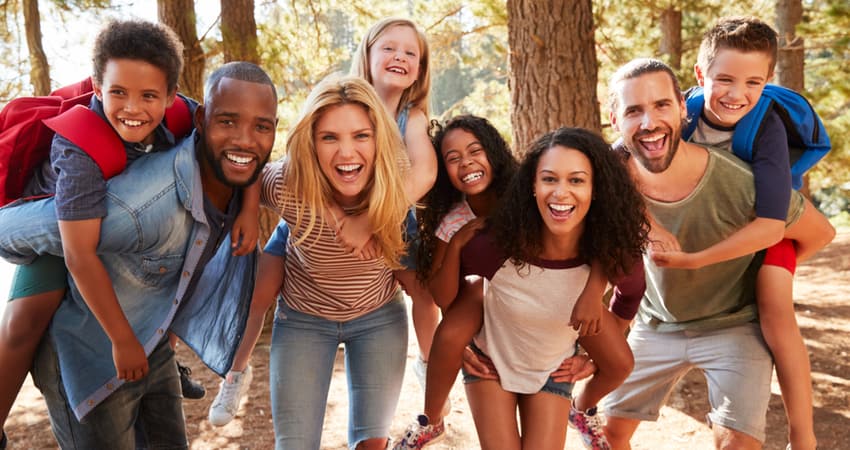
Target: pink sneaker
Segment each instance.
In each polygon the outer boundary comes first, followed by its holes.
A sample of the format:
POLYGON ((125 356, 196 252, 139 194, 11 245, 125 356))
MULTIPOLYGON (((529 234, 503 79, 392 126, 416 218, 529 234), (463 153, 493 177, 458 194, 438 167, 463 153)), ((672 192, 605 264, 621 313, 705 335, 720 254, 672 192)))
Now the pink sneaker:
POLYGON ((583 443, 586 449, 597 450, 610 450, 611 448, 603 432, 604 423, 601 414, 597 415, 597 407, 595 406, 584 411, 581 411, 575 408, 574 404, 571 404, 569 415, 569 422, 570 426, 578 430, 581 435, 583 443))
POLYGON ((421 449, 442 439, 445 435, 445 426, 443 421, 437 424, 430 424, 427 416, 423 415, 419 415, 414 423, 409 426, 405 432, 404 436, 393 448, 393 450, 402 450, 421 449))

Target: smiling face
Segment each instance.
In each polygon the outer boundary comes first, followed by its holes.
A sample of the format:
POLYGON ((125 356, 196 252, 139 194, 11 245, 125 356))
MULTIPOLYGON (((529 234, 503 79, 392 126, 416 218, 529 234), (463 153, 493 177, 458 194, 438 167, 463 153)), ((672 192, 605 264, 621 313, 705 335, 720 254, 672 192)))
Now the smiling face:
POLYGON ((543 221, 542 238, 545 254, 550 246, 562 247, 564 242, 577 246, 584 227, 584 220, 590 207, 593 191, 593 171, 591 163, 587 156, 575 149, 556 145, 543 153, 540 157, 535 174, 534 187, 534 195, 538 209, 543 221))
POLYGON ((374 173, 376 150, 375 131, 366 108, 360 104, 346 103, 326 108, 315 122, 313 131, 316 153, 320 168, 333 190, 334 200, 341 206, 352 206, 359 203, 374 173))
POLYGON ((448 178, 454 187, 469 197, 485 192, 492 181, 492 169, 485 150, 482 145, 474 134, 461 128, 456 128, 446 133, 441 144, 441 151, 448 178))
POLYGON ((196 110, 196 126, 204 139, 202 171, 208 178, 211 174, 222 183, 230 187, 242 187, 252 184, 257 178, 262 168, 270 156, 275 137, 276 117, 277 107, 273 91, 269 85, 222 77, 218 84, 213 90, 207 103, 196 110))
POLYGON ((380 91, 392 88, 402 91, 410 87, 418 79, 420 66, 421 51, 417 32, 409 26, 397 25, 388 28, 383 31, 371 46, 368 53, 370 75, 372 79, 372 84, 380 91))
POLYGON ((610 117, 613 127, 621 133, 625 146, 634 157, 648 170, 655 173, 663 172, 670 165, 680 144, 682 123, 686 115, 686 109, 680 93, 675 90, 670 75, 664 72, 650 72, 620 81, 613 86, 617 93, 616 110, 611 112, 610 117))
POLYGON ((102 83, 94 86, 94 93, 102 101, 105 115, 110 124, 124 141, 133 143, 152 144, 154 137, 154 131, 162 121, 167 108, 173 103, 176 93, 168 91, 166 75, 160 68, 141 60, 125 59, 111 59, 106 63, 102 76, 102 83))
POLYGON ((772 75, 770 71, 772 60, 768 54, 758 51, 744 52, 733 49, 724 48, 718 50, 710 66, 706 69, 695 65, 695 72, 699 85, 704 87, 705 102, 704 111, 710 122, 723 126, 732 127, 742 118, 753 109, 759 100, 765 85, 770 79, 772 75))

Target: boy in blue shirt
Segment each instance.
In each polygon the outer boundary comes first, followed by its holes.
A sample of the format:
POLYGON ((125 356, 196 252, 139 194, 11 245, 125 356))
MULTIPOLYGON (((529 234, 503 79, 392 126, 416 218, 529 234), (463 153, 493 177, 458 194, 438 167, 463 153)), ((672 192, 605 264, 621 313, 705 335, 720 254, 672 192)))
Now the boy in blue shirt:
MULTIPOLYGON (((52 256, 39 257, 34 263, 18 267, 0 330, 0 367, 4 368, 3 380, 0 384, 0 425, 4 422, 31 363, 37 346, 67 287, 66 276, 69 271, 80 292, 112 342, 112 354, 118 378, 133 382, 144 377, 148 370, 148 362, 144 351, 120 307, 106 269, 95 251, 99 239, 101 222, 106 213, 106 182, 100 168, 88 154, 63 136, 56 134, 52 143, 50 159, 36 173, 25 190, 24 196, 54 194, 65 259, 52 256)), ((141 21, 116 21, 108 24, 97 37, 94 48, 92 82, 95 91, 89 107, 117 133, 123 144, 128 164, 146 153, 168 150, 176 145, 177 139, 164 124, 165 110, 176 101, 187 101, 191 113, 197 105, 194 101, 177 96, 177 82, 182 69, 182 45, 174 32, 162 25, 141 21)), ((253 249, 257 233, 258 190, 255 195, 246 195, 246 208, 242 209, 233 234, 244 233, 243 245, 236 252, 243 254, 253 249)))
MULTIPOLYGON (((775 110, 770 110, 763 121, 762 128, 753 147, 751 165, 755 183, 755 220, 725 240, 703 250, 690 253, 680 252, 676 240, 662 239, 673 252, 655 252, 654 259, 657 265, 694 269, 766 249, 765 259, 757 279, 757 299, 760 325, 766 342, 773 355, 788 419, 790 447, 794 449, 814 449, 816 445, 813 424, 811 376, 808 353, 797 325, 793 307, 792 283, 798 255, 793 241, 783 239, 792 183, 789 158, 789 145, 784 123, 775 110)), ((719 20, 703 37, 695 70, 697 81, 704 90, 705 103, 690 142, 731 150, 732 138, 737 123, 756 106, 767 83, 772 79, 777 56, 777 33, 768 25, 755 17, 727 17, 719 20)), ((831 241, 833 235, 823 234, 817 248, 831 241)), ((805 208, 813 208, 808 201, 805 208)))

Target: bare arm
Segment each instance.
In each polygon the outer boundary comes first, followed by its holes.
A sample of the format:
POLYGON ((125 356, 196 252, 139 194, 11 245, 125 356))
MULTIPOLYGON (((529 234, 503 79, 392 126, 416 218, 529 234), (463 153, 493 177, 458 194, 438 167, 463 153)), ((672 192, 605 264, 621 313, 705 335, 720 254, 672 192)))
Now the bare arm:
POLYGON ((411 108, 404 138, 408 156, 411 164, 410 176, 405 182, 405 189, 409 200, 411 204, 415 203, 429 191, 435 182, 437 174, 437 158, 428 133, 428 119, 419 108, 411 108))
POLYGON ((607 280, 601 268, 597 263, 592 263, 591 270, 586 284, 575 304, 572 311, 569 325, 578 331, 579 336, 591 336, 600 332, 603 306, 602 300, 607 284, 607 280))
POLYGON ((795 244, 798 262, 808 259, 834 239, 836 233, 834 228, 825 216, 819 212, 809 200, 805 198, 804 203, 804 209, 800 217, 795 223, 788 227, 785 233, 786 238, 794 240, 795 244))
POLYGON ((457 296, 459 286, 461 250, 485 224, 485 218, 475 218, 459 229, 452 237, 448 243, 440 242, 435 250, 432 267, 432 275, 428 286, 437 305, 444 309, 448 307, 457 296))
POLYGON ((256 248, 259 235, 259 210, 261 183, 260 181, 256 181, 244 190, 241 208, 232 228, 231 235, 231 245, 234 255, 239 256, 246 255, 256 248))
POLYGON ((285 258, 267 253, 261 253, 259 261, 259 265, 245 332, 233 360, 231 371, 241 372, 245 370, 262 330, 265 314, 273 303, 283 285, 285 258))
POLYGON ((118 378, 129 381, 141 379, 148 373, 148 361, 143 347, 136 337, 120 305, 105 267, 96 253, 100 232, 101 218, 75 221, 59 221, 59 228, 67 266, 84 300, 112 342, 113 358, 118 378))
POLYGON ((694 269, 748 255, 769 247, 780 241, 785 233, 785 223, 780 220, 764 218, 757 218, 723 240, 703 250, 691 253, 681 252, 652 252, 652 258, 656 265, 663 267, 671 267, 689 269, 694 269))

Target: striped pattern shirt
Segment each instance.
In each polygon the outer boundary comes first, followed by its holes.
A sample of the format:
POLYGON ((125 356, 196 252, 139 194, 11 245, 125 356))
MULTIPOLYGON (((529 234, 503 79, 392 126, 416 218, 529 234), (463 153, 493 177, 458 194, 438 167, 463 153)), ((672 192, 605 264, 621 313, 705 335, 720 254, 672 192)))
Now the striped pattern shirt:
POLYGON ((448 243, 456 232, 467 223, 476 218, 474 213, 471 208, 465 200, 461 200, 450 209, 443 218, 435 232, 435 236, 444 242, 448 243))
POLYGON ((261 198, 262 204, 276 211, 290 226, 290 234, 286 244, 285 280, 282 292, 286 305, 298 311, 335 321, 346 321, 357 318, 378 309, 392 299, 397 289, 397 284, 392 272, 380 258, 363 262, 350 254, 337 242, 333 228, 320 217, 308 236, 298 245, 293 245, 303 234, 309 212, 305 207, 301 229, 295 230, 296 211, 295 205, 300 199, 286 188, 284 182, 284 162, 280 161, 266 166, 263 173, 261 198))

